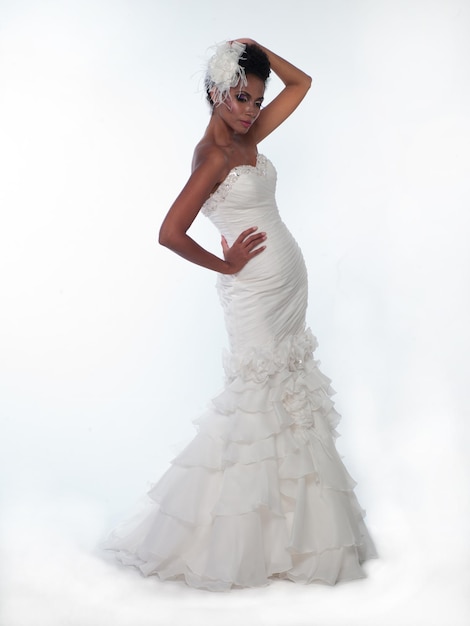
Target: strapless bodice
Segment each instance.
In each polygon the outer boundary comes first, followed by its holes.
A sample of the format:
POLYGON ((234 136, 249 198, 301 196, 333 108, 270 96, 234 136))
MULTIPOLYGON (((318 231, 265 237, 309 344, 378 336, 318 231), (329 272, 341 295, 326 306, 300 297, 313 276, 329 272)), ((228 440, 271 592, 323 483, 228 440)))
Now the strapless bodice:
POLYGON ((304 327, 305 310, 307 305, 307 273, 300 248, 280 217, 275 197, 277 174, 272 162, 263 155, 258 155, 256 166, 244 165, 233 168, 224 180, 202 207, 202 211, 226 238, 230 246, 243 230, 254 226, 266 233, 265 250, 249 261, 237 275, 219 275, 218 286, 219 295, 226 314, 226 322, 232 351, 241 352, 248 346, 257 345, 301 332, 304 327))
POLYGON ((275 197, 277 174, 272 162, 263 155, 258 155, 256 165, 241 165, 233 168, 214 193, 210 196, 201 209, 203 214, 207 216, 227 239, 230 246, 243 230, 252 226, 258 226, 259 230, 268 231, 281 222, 275 197))

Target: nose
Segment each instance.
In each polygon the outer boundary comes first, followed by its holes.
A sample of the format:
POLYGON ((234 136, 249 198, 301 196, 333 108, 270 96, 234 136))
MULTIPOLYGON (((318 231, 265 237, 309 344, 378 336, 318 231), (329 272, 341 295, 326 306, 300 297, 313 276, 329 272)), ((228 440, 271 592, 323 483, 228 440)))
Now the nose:
POLYGON ((254 104, 250 101, 248 101, 246 109, 246 112, 252 117, 256 117, 258 111, 254 104))

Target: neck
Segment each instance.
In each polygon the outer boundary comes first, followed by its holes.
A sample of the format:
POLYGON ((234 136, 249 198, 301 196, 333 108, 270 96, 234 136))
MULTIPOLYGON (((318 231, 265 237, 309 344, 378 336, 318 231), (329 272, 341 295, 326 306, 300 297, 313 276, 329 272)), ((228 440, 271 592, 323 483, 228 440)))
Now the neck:
POLYGON ((233 130, 217 113, 214 109, 209 123, 204 134, 209 137, 210 136, 215 144, 222 147, 228 147, 239 141, 239 134, 233 131, 233 130))

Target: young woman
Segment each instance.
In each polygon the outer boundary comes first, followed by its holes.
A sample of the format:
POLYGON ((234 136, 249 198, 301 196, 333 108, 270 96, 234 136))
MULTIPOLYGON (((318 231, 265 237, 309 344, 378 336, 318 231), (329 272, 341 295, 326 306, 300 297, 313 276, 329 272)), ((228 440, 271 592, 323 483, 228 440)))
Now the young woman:
POLYGON ((330 380, 320 372, 312 355, 317 341, 306 327, 307 275, 301 251, 279 216, 275 199, 276 171, 269 160, 257 152, 257 145, 293 112, 309 90, 311 77, 271 51, 247 38, 221 44, 207 66, 206 88, 213 114, 203 137, 195 149, 191 176, 165 218, 160 231, 160 243, 192 262, 218 272, 218 288, 230 341, 230 352, 225 361, 226 387, 199 421, 198 435, 174 460, 169 470, 150 491, 150 510, 115 532, 106 546, 118 552, 121 559, 163 579, 182 578, 191 586, 215 590, 264 585, 274 576, 305 583, 316 581, 330 583, 364 576, 360 563, 376 554, 363 520, 363 514, 353 492, 354 485, 334 446, 335 427, 339 419, 331 400, 330 380), (208 252, 186 233, 200 211, 211 219, 222 235, 223 259, 208 252), (286 87, 263 109, 265 84, 272 69, 286 87))

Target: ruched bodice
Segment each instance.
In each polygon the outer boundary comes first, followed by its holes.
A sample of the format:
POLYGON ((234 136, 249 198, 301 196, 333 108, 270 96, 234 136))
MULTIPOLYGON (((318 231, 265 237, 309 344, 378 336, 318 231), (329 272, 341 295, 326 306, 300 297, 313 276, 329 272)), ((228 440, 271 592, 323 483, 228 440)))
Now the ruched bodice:
POLYGON ((232 169, 224 180, 204 204, 201 210, 227 238, 230 245, 241 231, 249 227, 254 219, 259 221, 258 227, 263 230, 268 230, 279 225, 281 221, 275 198, 277 175, 273 164, 263 155, 258 155, 256 165, 241 165, 232 169))
POLYGON ((274 166, 264 155, 258 155, 256 166, 244 165, 234 168, 204 205, 202 211, 215 225, 231 246, 241 232, 253 226, 267 233, 266 249, 251 260, 237 275, 220 275, 218 279, 218 290, 224 310, 231 350, 238 354, 251 347, 281 340, 290 335, 295 335, 304 330, 307 301, 307 274, 304 261, 299 247, 280 217, 275 196, 277 175, 274 166))

